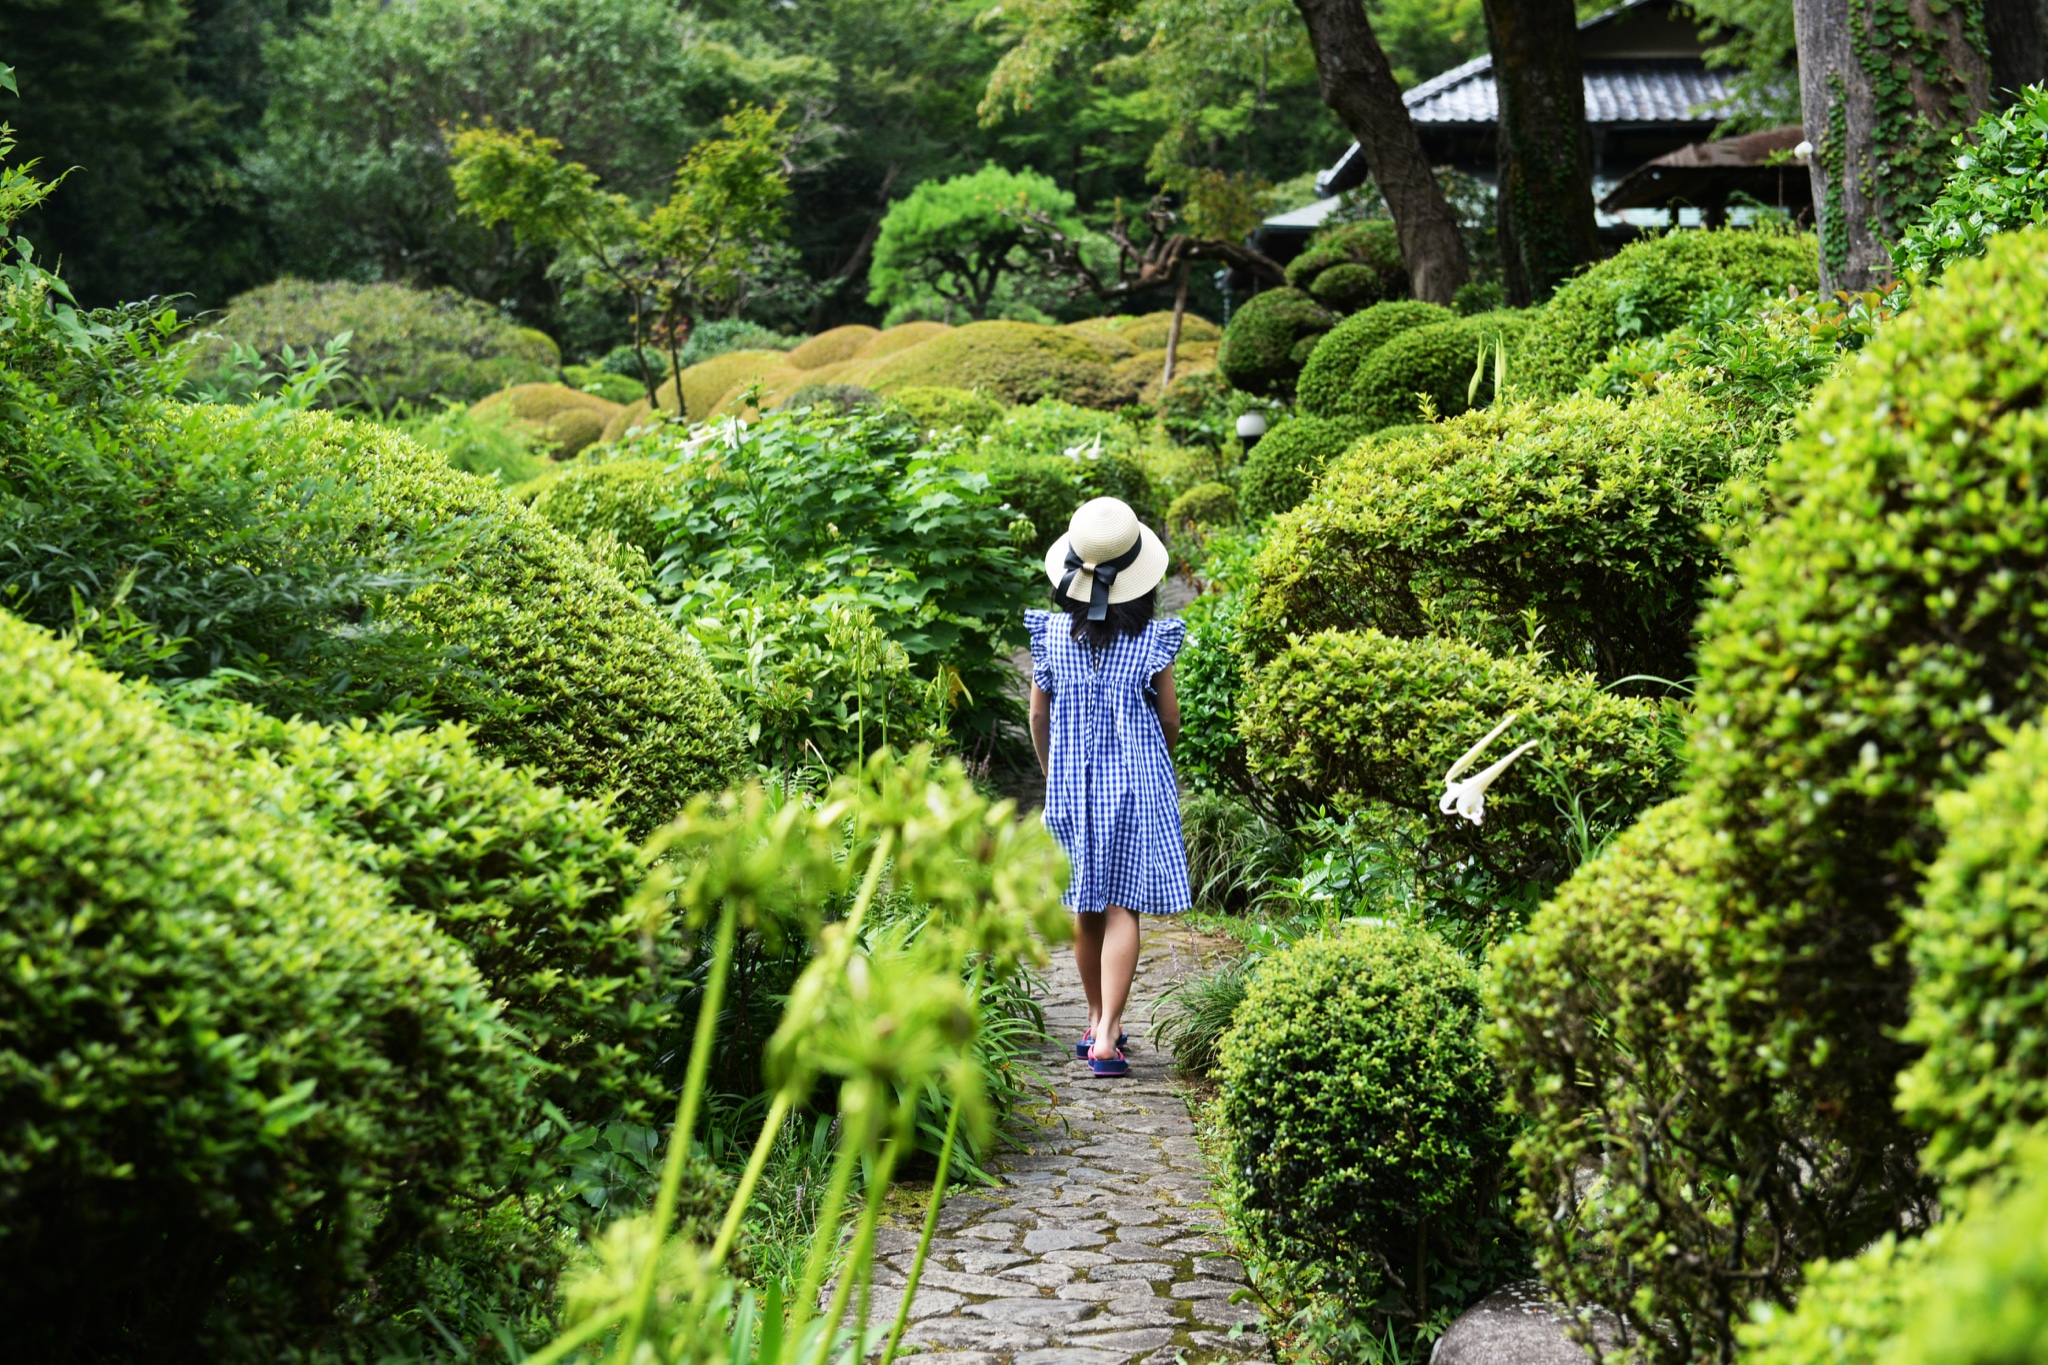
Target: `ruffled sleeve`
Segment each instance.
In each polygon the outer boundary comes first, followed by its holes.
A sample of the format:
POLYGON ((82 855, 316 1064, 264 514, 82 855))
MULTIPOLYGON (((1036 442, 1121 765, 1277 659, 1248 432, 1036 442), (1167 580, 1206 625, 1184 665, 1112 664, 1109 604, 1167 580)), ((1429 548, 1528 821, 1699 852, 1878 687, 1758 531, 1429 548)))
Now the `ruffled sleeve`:
POLYGON ((1151 652, 1146 671, 1148 681, 1174 662, 1185 642, 1187 623, 1179 618, 1156 619, 1151 626, 1151 652))
POLYGON ((1050 653, 1052 640, 1051 621, 1052 613, 1045 610, 1027 610, 1024 616, 1029 635, 1033 681, 1039 689, 1049 694, 1054 690, 1054 678, 1050 653))

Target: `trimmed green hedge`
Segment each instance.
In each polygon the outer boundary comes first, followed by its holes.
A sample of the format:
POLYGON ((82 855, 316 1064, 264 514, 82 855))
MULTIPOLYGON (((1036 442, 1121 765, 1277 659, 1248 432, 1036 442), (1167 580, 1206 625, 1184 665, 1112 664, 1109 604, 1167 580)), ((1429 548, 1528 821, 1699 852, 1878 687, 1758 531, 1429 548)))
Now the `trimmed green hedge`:
MULTIPOLYGON (((1608 400, 1577 396, 1549 405, 1526 403, 1480 411, 1403 436, 1387 434, 1359 445, 1324 472, 1310 500, 1275 523, 1262 553, 1243 627, 1254 655, 1269 657, 1291 636, 1320 630, 1372 627, 1394 634, 1452 633, 1501 652, 1519 647, 1528 635, 1522 612, 1533 609, 1544 631, 1539 643, 1565 664, 1613 680, 1636 672, 1677 680, 1691 673, 1693 619, 1724 560, 1700 527, 1722 517, 1720 485, 1747 456, 1712 407, 1689 392, 1670 392, 1624 408, 1608 400)), ((1258 505, 1247 473, 1246 506, 1258 505)))
POLYGON ((1899 1078, 1898 1106, 1910 1124, 1930 1134, 1922 1162, 1954 1183, 2008 1166, 2027 1134, 2048 1120, 2048 733, 2035 723, 2022 729, 1969 786, 1940 798, 1937 808, 1945 843, 1928 873, 1922 903, 1907 913, 1913 971, 1912 1012, 1904 1038, 1926 1050, 1899 1078))
POLYGON ((1409 283, 1394 223, 1384 218, 1320 229, 1285 270, 1288 287, 1309 292, 1334 309, 1347 312, 1384 300, 1398 299, 1406 295, 1409 283), (1346 272, 1337 283, 1327 278, 1336 271, 1346 272))
POLYGON ((1438 305, 1410 300, 1382 302, 1342 320, 1318 341, 1299 377, 1296 400, 1304 415, 1326 417, 1353 414, 1351 387, 1361 367, 1383 346, 1406 331, 1423 326, 1456 321, 1455 313, 1438 305))
POLYGON ((1240 478, 1240 494, 1245 515, 1255 521, 1292 509, 1308 496, 1318 476, 1328 464, 1370 432, 1370 424, 1356 418, 1298 417, 1279 423, 1249 451, 1240 478))
POLYGON ((663 459, 627 458, 598 463, 569 465, 538 482, 530 489, 529 505, 545 522, 572 539, 583 543, 595 532, 605 532, 644 554, 650 563, 659 561, 669 533, 656 514, 674 505, 677 476, 663 459))
POLYGON ((195 748, 142 699, 42 632, 0 614, 0 894, 8 908, 0 929, 0 1227, 0 1276, 14 1305, 13 1348, 34 1359, 211 1358, 223 1333, 261 1359, 303 1342, 378 1265, 432 1227, 451 1198, 511 1154, 518 1141, 520 1062, 474 969, 426 917, 389 908, 380 880, 351 865, 347 848, 264 806, 231 765, 195 748))
POLYGON ((1569 394, 1616 345, 1630 337, 1659 335, 1680 324, 1694 303, 1717 291, 1784 293, 1789 288, 1811 291, 1818 288, 1818 250, 1814 237, 1747 230, 1675 231, 1640 240, 1562 285, 1543 308, 1533 314, 1533 324, 1511 355, 1511 383, 1534 396, 1569 394))
POLYGON ((1004 409, 1001 404, 968 390, 935 386, 900 388, 887 400, 895 407, 903 411, 920 430, 946 432, 961 430, 970 436, 980 436, 1002 419, 1004 409))
POLYGON ((1528 327, 1528 314, 1506 309, 1407 329, 1387 341, 1362 360, 1343 395, 1331 406, 1358 415, 1382 427, 1421 419, 1424 397, 1434 414, 1448 418, 1494 399, 1494 345, 1504 340, 1509 351, 1511 387, 1515 382, 1514 359, 1520 337, 1528 327), (1482 348, 1487 355, 1476 392, 1472 384, 1482 348))
POLYGON ((1338 317, 1301 290, 1273 288, 1257 294, 1234 312, 1226 326, 1217 359, 1218 369, 1234 388, 1257 395, 1288 396, 1320 337, 1336 324, 1338 317))
POLYGON ((386 429, 309 413, 293 432, 340 477, 360 482, 378 512, 399 528, 420 517, 469 532, 458 558, 439 580, 423 586, 395 608, 398 618, 434 639, 464 648, 477 686, 436 697, 444 718, 470 720, 479 747, 581 797, 616 795, 616 817, 630 833, 645 834, 672 816, 692 793, 724 787, 737 770, 745 749, 735 713, 694 645, 626 590, 620 580, 531 511, 386 429))
POLYGON ((1391 1316, 1414 1323, 1493 1286, 1471 1272, 1497 1255, 1491 1243, 1506 1230, 1499 1209, 1511 1128, 1495 1107, 1500 1083, 1477 1038, 1481 1014, 1476 974, 1459 954, 1419 927, 1342 925, 1328 936, 1308 939, 1261 963, 1221 1045, 1219 1104, 1226 1144, 1227 1193, 1259 1251, 1306 1268, 1325 1288, 1361 1305, 1394 1305, 1391 1316), (1420 1265, 1430 1266, 1426 1285, 1415 1278, 1420 1265))
POLYGON ((1321 806, 1343 815, 1379 803, 1425 817, 1427 832, 1418 854, 1426 865, 1445 866, 1467 859, 1515 884, 1556 881, 1572 866, 1571 832, 1557 802, 1577 798, 1609 824, 1620 824, 1670 791, 1679 765, 1664 740, 1660 703, 1612 695, 1588 675, 1549 673, 1525 656, 1497 657, 1459 641, 1438 637, 1400 639, 1371 630, 1358 633, 1324 632, 1294 640, 1251 675, 1239 699, 1237 730, 1246 743, 1250 769, 1284 808, 1302 811, 1321 806), (1444 774, 1465 750, 1512 712, 1519 719, 1480 766, 1530 738, 1542 742, 1492 787, 1481 826, 1438 813, 1444 774))
POLYGON ((1169 527, 1227 526, 1238 521, 1239 507, 1236 492, 1227 483, 1207 482, 1192 487, 1175 499, 1168 508, 1165 519, 1169 527))

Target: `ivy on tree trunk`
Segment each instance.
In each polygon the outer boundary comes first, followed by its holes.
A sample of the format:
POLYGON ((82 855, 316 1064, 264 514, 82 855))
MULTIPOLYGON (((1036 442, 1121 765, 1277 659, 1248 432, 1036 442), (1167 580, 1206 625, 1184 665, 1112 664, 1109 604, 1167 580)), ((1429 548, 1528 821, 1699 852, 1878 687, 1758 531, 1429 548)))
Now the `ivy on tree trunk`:
POLYGON ((1469 277, 1469 261, 1459 225, 1436 180, 1387 59, 1358 0, 1294 0, 1307 28, 1316 57, 1321 97, 1356 138, 1392 215, 1414 298, 1448 306, 1469 277))
POLYGON ((1881 287, 1891 278, 1889 244, 1938 190, 1952 162, 1952 136, 1971 127, 1990 104, 1990 72, 1984 23, 1984 0, 1959 0, 1942 6, 1922 0, 1795 0, 1794 10, 1805 133, 1813 148, 1809 161, 1820 240, 1822 289, 1861 291, 1881 287))
POLYGON ((1484 7, 1498 101, 1499 230, 1507 301, 1518 307, 1541 301, 1562 281, 1601 256, 1592 196, 1590 137, 1586 126, 1583 80, 1573 0, 1485 0, 1484 7))

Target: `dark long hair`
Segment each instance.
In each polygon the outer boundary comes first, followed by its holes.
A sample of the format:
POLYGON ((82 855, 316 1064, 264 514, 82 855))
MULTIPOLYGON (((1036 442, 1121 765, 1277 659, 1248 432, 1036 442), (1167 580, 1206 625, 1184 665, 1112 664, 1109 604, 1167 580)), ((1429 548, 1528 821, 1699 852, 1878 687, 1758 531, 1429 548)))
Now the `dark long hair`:
POLYGON ((1157 586, 1132 600, 1108 604, 1106 620, 1090 621, 1087 617, 1089 602, 1068 597, 1055 583, 1051 590, 1051 600, 1071 617, 1073 639, 1087 643, 1093 651, 1108 649, 1120 635, 1137 636, 1154 617, 1157 603, 1157 586))

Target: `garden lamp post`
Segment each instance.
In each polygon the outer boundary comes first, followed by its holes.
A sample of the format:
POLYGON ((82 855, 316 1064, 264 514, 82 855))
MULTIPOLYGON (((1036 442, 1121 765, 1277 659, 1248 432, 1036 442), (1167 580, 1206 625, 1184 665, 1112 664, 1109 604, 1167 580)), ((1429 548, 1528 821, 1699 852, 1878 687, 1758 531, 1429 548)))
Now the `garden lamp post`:
POLYGON ((1248 453, 1267 432, 1267 423, 1263 415, 1256 412, 1246 412, 1236 419, 1236 431, 1243 443, 1244 448, 1248 453))

